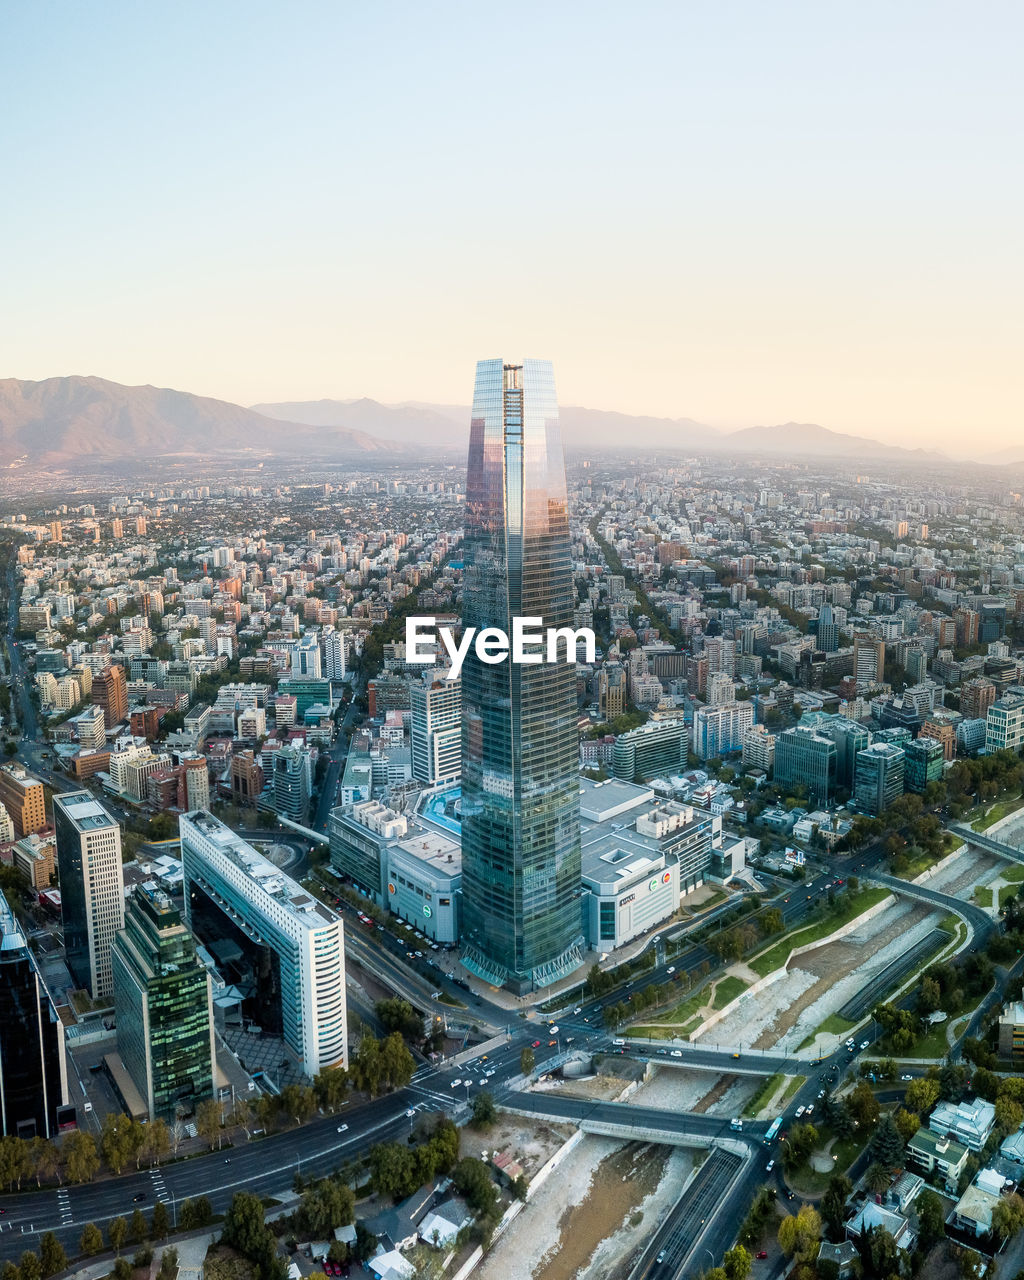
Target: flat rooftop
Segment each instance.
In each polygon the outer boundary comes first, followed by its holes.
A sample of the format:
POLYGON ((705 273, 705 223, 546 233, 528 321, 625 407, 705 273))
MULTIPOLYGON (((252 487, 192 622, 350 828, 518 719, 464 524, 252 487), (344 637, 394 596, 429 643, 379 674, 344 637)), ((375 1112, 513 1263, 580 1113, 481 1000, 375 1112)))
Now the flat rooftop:
POLYGON ((196 810, 184 816, 203 836, 214 844, 218 852, 243 873, 257 892, 255 898, 262 894, 271 898, 288 912, 291 917, 307 928, 321 928, 324 922, 333 923, 338 917, 251 845, 206 810, 196 810))
POLYGON ((89 792, 81 791, 54 796, 54 804, 59 805, 76 829, 84 833, 119 826, 114 818, 89 792))

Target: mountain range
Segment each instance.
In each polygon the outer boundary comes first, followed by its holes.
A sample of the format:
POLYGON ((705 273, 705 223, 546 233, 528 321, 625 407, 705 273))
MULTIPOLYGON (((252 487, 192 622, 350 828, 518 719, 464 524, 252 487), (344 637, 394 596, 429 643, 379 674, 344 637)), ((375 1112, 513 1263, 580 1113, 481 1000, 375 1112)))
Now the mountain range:
POLYGON ((95 377, 69 376, 34 382, 12 379, 0 380, 0 466, 24 463, 56 467, 76 460, 244 454, 257 457, 300 453, 313 444, 325 455, 344 457, 378 453, 402 455, 399 445, 341 426, 317 429, 307 424, 282 422, 235 404, 179 391, 146 386, 130 387, 95 377))
MULTIPOLYGON (((313 453, 326 460, 363 460, 376 454, 383 461, 401 461, 412 450, 465 449, 470 411, 467 406, 411 401, 387 405, 371 399, 298 401, 259 404, 248 407, 191 393, 149 386, 129 387, 97 377, 67 376, 38 381, 0 380, 0 466, 36 465, 55 468, 76 462, 196 457, 293 457, 313 453)), ((561 407, 563 439, 571 451, 611 449, 667 449, 697 452, 743 453, 748 456, 840 458, 942 463, 950 460, 937 451, 901 448, 862 436, 836 432, 817 424, 786 423, 725 432, 689 418, 661 418, 573 406, 561 407)), ((1005 465, 1024 461, 1024 448, 1018 447, 978 460, 1005 465)))

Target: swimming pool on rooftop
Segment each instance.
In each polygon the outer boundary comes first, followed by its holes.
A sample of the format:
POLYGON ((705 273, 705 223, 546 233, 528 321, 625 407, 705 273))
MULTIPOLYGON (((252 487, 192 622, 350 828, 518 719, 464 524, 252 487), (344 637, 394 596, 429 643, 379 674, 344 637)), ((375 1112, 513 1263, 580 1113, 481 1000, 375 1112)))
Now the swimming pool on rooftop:
POLYGON ((422 806, 421 812, 424 817, 455 836, 461 836, 461 787, 457 786, 430 796, 422 806))

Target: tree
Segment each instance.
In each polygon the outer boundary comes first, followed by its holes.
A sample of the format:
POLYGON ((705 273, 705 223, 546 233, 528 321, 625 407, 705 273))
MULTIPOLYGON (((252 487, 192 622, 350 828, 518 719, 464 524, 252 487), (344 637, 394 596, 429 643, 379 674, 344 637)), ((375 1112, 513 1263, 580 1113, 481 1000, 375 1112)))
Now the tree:
POLYGON ((920 1117, 901 1107, 895 1112, 894 1121, 904 1144, 908 1143, 920 1127, 920 1117))
POLYGON ((485 1217, 493 1213, 497 1200, 497 1190, 486 1165, 480 1160, 474 1157, 464 1157, 455 1167, 453 1181, 458 1191, 463 1195, 471 1209, 485 1217))
POLYGON ((377 1001, 375 1005, 375 1013, 382 1026, 389 1032, 398 1032, 407 1040, 421 1040, 423 1036, 423 1015, 415 1010, 408 1001, 400 997, 377 1001))
POLYGON ((852 1183, 844 1174, 833 1174, 821 1203, 821 1213, 824 1223, 833 1242, 838 1243, 844 1238, 845 1210, 846 1201, 852 1192, 852 1183))
POLYGON ((497 1116, 497 1110, 493 1097, 489 1092, 483 1091, 475 1096, 472 1106, 472 1123, 474 1127, 482 1129, 489 1128, 494 1122, 497 1116))
POLYGON ((171 1144, 170 1132, 165 1120, 157 1118, 144 1127, 144 1135, 140 1153, 152 1164, 158 1164, 163 1157, 168 1154, 171 1144))
POLYGON ((0 1277, 4 1280, 21 1280, 20 1276, 20 1272, 16 1264, 9 1259, 3 1263, 2 1272, 0 1272, 0 1277))
POLYGON ((94 1177, 100 1162, 95 1140, 92 1135, 76 1129, 65 1136, 62 1142, 62 1153, 68 1180, 73 1183, 83 1183, 89 1181, 94 1177))
POLYGON ((147 1238, 148 1227, 145 1216, 140 1209, 136 1208, 132 1214, 129 1223, 129 1238, 132 1243, 140 1243, 147 1238))
POLYGON ((208 1142, 211 1150, 220 1143, 221 1131, 221 1116, 220 1107, 217 1101, 211 1098, 202 1100, 197 1106, 195 1123, 198 1135, 208 1142))
POLYGON ((49 1277, 64 1269, 67 1265, 67 1256, 65 1250, 52 1231, 47 1231, 40 1239, 40 1259, 43 1277, 49 1277))
POLYGON ((821 1236, 821 1220, 819 1214, 809 1205, 803 1205, 796 1216, 787 1215, 780 1224, 778 1232, 778 1242, 781 1250, 788 1257, 795 1257, 799 1260, 807 1260, 815 1255, 821 1236))
POLYGON ((131 1280, 133 1270, 132 1265, 127 1258, 120 1256, 115 1259, 113 1273, 114 1280, 131 1280))
POLYGON ((153 1208, 150 1232, 152 1240, 161 1241, 170 1233, 170 1222, 167 1208, 163 1201, 157 1201, 153 1208))
POLYGON ((1007 1134, 1015 1132, 1024 1121, 1024 1107, 1018 1102, 1006 1096, 998 1096, 995 1102, 995 1114, 996 1124, 1007 1134))
POLYGON ((877 1123, 880 1115, 880 1106, 869 1086, 866 1082, 861 1081, 851 1093, 848 1102, 848 1106, 853 1118, 862 1129, 873 1126, 877 1123))
POLYGON ((260 1248, 265 1228, 264 1208, 258 1196, 248 1192, 239 1192, 234 1194, 223 1224, 222 1241, 251 1259, 260 1248))
POLYGON ((102 1127, 100 1147, 103 1158, 115 1174, 120 1174, 130 1159, 139 1159, 145 1140, 145 1129, 139 1122, 121 1113, 105 1115, 102 1127))
POLYGON ((110 1220, 107 1229, 107 1235, 110 1246, 118 1254, 127 1240, 128 1227, 127 1222, 123 1216, 118 1216, 110 1220))
POLYGON ((18 1262, 19 1270, 22 1280, 41 1280, 42 1272, 40 1258, 34 1251, 28 1250, 22 1252, 18 1262))
POLYGON ((905 1093, 905 1106, 907 1110, 922 1115, 930 1111, 939 1099, 940 1089, 939 1080, 928 1077, 917 1077, 908 1083, 905 1093))
POLYGON ((868 1150, 871 1158, 890 1170, 902 1164, 905 1152, 905 1144, 891 1115, 886 1114, 881 1119, 875 1129, 868 1146, 868 1150))
POLYGON ((101 1232, 95 1224, 90 1222, 86 1225, 81 1234, 79 1244, 80 1252, 88 1256, 92 1256, 100 1252, 103 1248, 103 1240, 101 1232))
POLYGON ((748 1280, 753 1266, 753 1260, 751 1254, 741 1245, 736 1245, 725 1253, 723 1260, 722 1268, 728 1280, 748 1280))
POLYGON ((174 1246, 166 1247, 162 1252, 158 1274, 161 1280, 173 1280, 177 1273, 178 1265, 178 1251, 174 1246))
POLYGON ((945 1235, 945 1215, 942 1202, 935 1192, 926 1188, 919 1195, 915 1204, 919 1222, 919 1237, 922 1248, 927 1251, 945 1235))
POLYGON ((887 1191, 892 1181, 889 1169, 883 1164, 876 1160, 869 1167, 865 1175, 865 1184, 872 1193, 881 1195, 887 1191))
POLYGON ((16 1183, 19 1190, 23 1179, 32 1173, 32 1149, 29 1142, 17 1137, 9 1135, 0 1139, 0 1181, 12 1189, 16 1183))
POLYGON ((336 1228, 350 1224, 354 1219, 354 1196, 352 1190, 345 1184, 335 1179, 323 1179, 303 1195, 298 1210, 312 1238, 328 1237, 336 1228))
POLYGON ((413 1193, 421 1185, 415 1152, 404 1145, 396 1142, 376 1144, 369 1152, 369 1161, 371 1186, 378 1194, 388 1196, 397 1201, 413 1193))
POLYGON ((344 1100, 349 1081, 347 1074, 342 1068, 334 1067, 323 1068, 314 1081, 314 1088, 322 1106, 330 1112, 334 1112, 344 1100))
POLYGON ((520 1060, 520 1073, 524 1076, 528 1076, 533 1072, 535 1065, 535 1057, 534 1050, 528 1046, 521 1049, 520 1060))
POLYGON ((297 1084, 288 1084, 281 1091, 281 1107, 291 1117, 297 1126, 304 1123, 314 1114, 316 1107, 316 1096, 314 1090, 308 1086, 297 1084))
POLYGON ((993 1208, 992 1217, 993 1231, 1000 1240, 1008 1240, 1017 1235, 1024 1226, 1024 1201, 1018 1193, 1002 1197, 993 1208))
POLYGON ((37 1186, 41 1186, 44 1181, 49 1182, 57 1177, 60 1169, 60 1156, 55 1144, 51 1140, 38 1136, 31 1140, 30 1147, 30 1155, 37 1186))

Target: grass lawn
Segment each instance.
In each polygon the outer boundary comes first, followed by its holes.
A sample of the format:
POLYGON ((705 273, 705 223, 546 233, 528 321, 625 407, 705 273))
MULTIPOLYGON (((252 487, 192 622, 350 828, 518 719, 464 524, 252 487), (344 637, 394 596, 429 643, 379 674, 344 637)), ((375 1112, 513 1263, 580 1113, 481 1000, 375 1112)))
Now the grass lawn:
POLYGON ((925 1034, 918 1039, 902 1057, 913 1058, 925 1058, 938 1059, 944 1057, 948 1051, 947 1031, 948 1021, 928 1028, 925 1034))
POLYGON ((974 890, 973 897, 974 902, 979 906, 985 908, 991 908, 993 901, 993 891, 990 887, 982 886, 976 886, 974 890))
POLYGON ((1002 878, 1010 883, 1019 884, 1024 882, 1024 865, 1013 865, 1002 871, 1002 878))
POLYGON ((973 830, 977 832, 982 832, 988 829, 996 823, 1021 807, 1024 802, 1024 797, 1019 796, 1012 798, 995 802, 984 816, 973 821, 971 825, 973 830))
POLYGON ((806 1076, 797 1075, 791 1078, 778 1104, 780 1111, 783 1110, 791 1098, 795 1096, 806 1081, 806 1076))
POLYGON ((899 874, 899 878, 906 880, 913 880, 934 865, 950 851, 945 848, 941 853, 935 856, 923 853, 918 858, 909 860, 904 868, 899 874))
POLYGON ((745 1118, 755 1118, 762 1107, 778 1088, 783 1078, 780 1074, 775 1074, 765 1079, 746 1105, 742 1113, 745 1118))
POLYGON ((716 1011, 722 1009, 749 987, 750 983, 736 976, 728 976, 719 982, 716 989, 713 1006, 716 1011))
POLYGON ((1016 896, 1019 890, 1019 885, 1015 884, 1003 885, 999 890, 999 904, 1000 908, 1004 907, 1009 900, 1016 896))
MULTIPOLYGON (((808 1163, 786 1173, 786 1181, 794 1191, 810 1196, 820 1195, 827 1189, 830 1178, 834 1173, 845 1172, 852 1164, 860 1152, 862 1145, 855 1137, 847 1140, 836 1142, 832 1149, 832 1154, 836 1157, 831 1171, 826 1173, 818 1173, 812 1169, 808 1163)), ((825 1126, 819 1131, 821 1135, 820 1144, 823 1148, 832 1135, 825 1126)))
POLYGON ((729 895, 721 890, 715 890, 709 897, 693 908, 692 913, 695 918, 699 918, 702 913, 719 905, 727 899, 729 895))
POLYGON ((815 1033, 805 1038, 799 1047, 804 1048, 813 1045, 818 1035, 822 1034, 845 1035, 857 1024, 833 1013, 818 1027, 815 1033))
POLYGON ((889 896, 889 890, 882 888, 861 889, 842 910, 786 935, 748 963, 760 977, 764 977, 785 964, 794 948, 825 938, 889 896))

